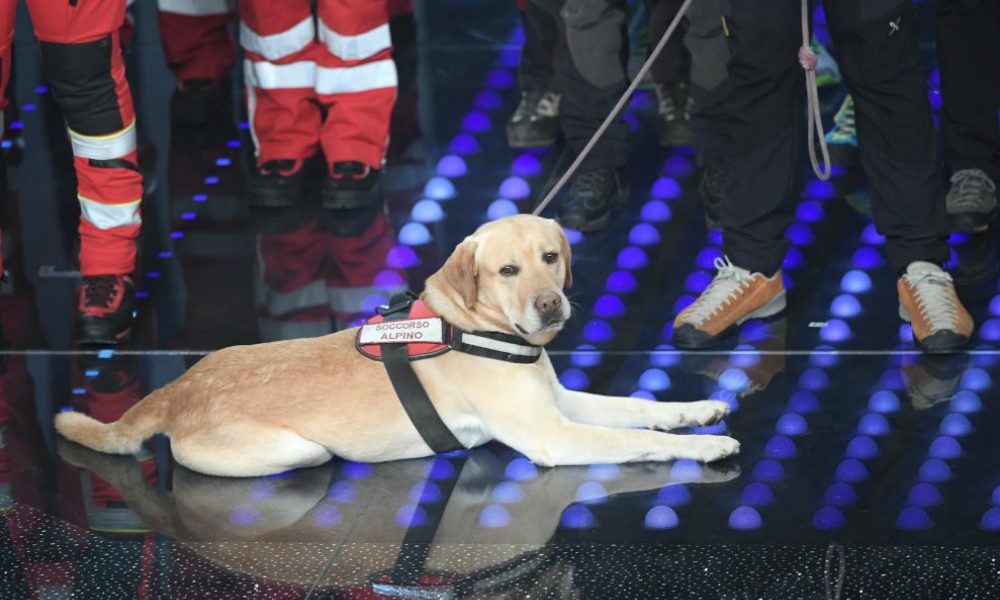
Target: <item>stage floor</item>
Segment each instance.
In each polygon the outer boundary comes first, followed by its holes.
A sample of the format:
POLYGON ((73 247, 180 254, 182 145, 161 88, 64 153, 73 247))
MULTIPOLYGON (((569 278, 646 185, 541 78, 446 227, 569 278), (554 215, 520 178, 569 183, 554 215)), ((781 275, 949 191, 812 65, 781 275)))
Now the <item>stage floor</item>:
MULTIPOLYGON (((345 462, 259 479, 219 479, 193 473, 171 463, 167 439, 155 438, 137 458, 100 455, 62 441, 52 431, 52 415, 68 406, 110 421, 147 393, 172 381, 209 351, 226 346, 328 333, 356 322, 402 285, 415 289, 480 222, 527 210, 569 160, 564 148, 518 153, 506 147, 503 124, 515 106, 520 22, 510 6, 435 3, 425 10, 449 10, 450 20, 417 19, 416 44, 399 44, 400 90, 385 181, 388 211, 383 217, 325 213, 312 186, 297 207, 250 211, 243 198, 250 143, 234 82, 233 115, 208 128, 173 127, 166 115, 173 81, 163 65, 152 6, 139 6, 136 43, 128 58, 139 114, 143 168, 147 175, 136 338, 126 349, 80 352, 72 341, 77 217, 69 152, 59 115, 39 73, 33 42, 19 14, 15 91, 20 135, 4 146, 8 169, 3 256, 14 281, 0 296, 4 348, 0 380, 0 598, 732 598, 1000 598, 1000 439, 990 433, 999 420, 995 379, 1000 376, 1000 275, 995 234, 953 236, 951 269, 960 293, 979 327, 969 352, 944 358, 921 355, 897 315, 895 281, 872 223, 845 200, 859 185, 858 173, 843 173, 831 184, 805 178, 785 268, 790 307, 779 319, 744 324, 737 338, 714 352, 679 352, 670 347, 672 318, 709 282, 722 240, 706 229, 696 190, 699 178, 691 149, 665 150, 655 143, 655 96, 642 89, 626 111, 633 138, 628 170, 632 197, 606 230, 585 236, 572 232, 575 317, 549 349, 566 387, 667 401, 715 398, 731 403, 733 414, 719 427, 742 442, 741 455, 717 464, 675 463, 541 469, 499 444, 431 459, 371 465, 345 462)), ((831 115, 841 96, 827 89, 824 109, 831 115)))

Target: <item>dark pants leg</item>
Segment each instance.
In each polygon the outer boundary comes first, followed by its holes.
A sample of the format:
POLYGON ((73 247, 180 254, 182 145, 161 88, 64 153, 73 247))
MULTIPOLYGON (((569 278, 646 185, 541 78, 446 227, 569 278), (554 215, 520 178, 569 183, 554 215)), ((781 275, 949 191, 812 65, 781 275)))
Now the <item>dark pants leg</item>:
POLYGON ((900 272, 911 262, 920 260, 942 264, 949 259, 947 244, 949 232, 943 192, 941 168, 936 149, 932 117, 922 70, 917 60, 915 14, 910 0, 826 0, 826 12, 844 80, 854 99, 859 151, 863 166, 869 178, 873 216, 878 231, 887 237, 886 252, 893 267, 900 272))
POLYGON ((1000 0, 938 0, 937 44, 944 104, 940 119, 946 143, 948 163, 954 171, 975 168, 983 170, 996 182, 1000 182, 1000 83, 996 70, 996 62, 1000 56, 1000 0))
POLYGON ((695 148, 699 166, 716 169, 723 168, 726 149, 725 127, 728 113, 725 104, 728 94, 728 78, 725 66, 729 60, 729 53, 722 25, 722 15, 719 0, 699 0, 691 4, 687 17, 688 23, 684 42, 691 58, 690 75, 690 93, 693 100, 692 127, 695 138, 695 148))
POLYGON ((557 56, 560 50, 562 36, 560 28, 559 12, 563 0, 531 0, 526 3, 524 17, 525 38, 521 55, 520 82, 521 90, 546 91, 558 91, 559 87, 555 76, 557 56))
MULTIPOLYGON (((566 49, 559 62, 562 90, 560 109, 561 126, 568 145, 578 153, 595 132, 627 87, 626 66, 628 49, 626 25, 626 0, 566 0, 561 13, 565 33, 566 49)), ((581 171, 586 171, 624 166, 628 149, 628 127, 619 118, 607 131, 581 166, 581 171)))
MULTIPOLYGON (((691 65, 692 58, 684 42, 684 38, 687 27, 685 20, 683 20, 650 70, 654 82, 661 84, 688 83, 690 79, 691 65)), ((649 16, 649 35, 651 49, 656 45, 676 15, 684 0, 645 0, 649 16)))

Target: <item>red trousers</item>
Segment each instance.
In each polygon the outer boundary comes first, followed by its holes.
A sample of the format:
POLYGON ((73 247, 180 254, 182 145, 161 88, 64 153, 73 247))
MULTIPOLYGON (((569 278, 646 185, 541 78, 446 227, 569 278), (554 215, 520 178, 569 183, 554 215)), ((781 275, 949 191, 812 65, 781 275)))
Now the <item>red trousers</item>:
POLYGON ((396 93, 396 71, 391 56, 391 45, 385 0, 318 0, 318 17, 313 16, 309 0, 240 0, 241 23, 240 42, 246 52, 245 68, 250 124, 257 151, 258 164, 281 159, 305 160, 322 148, 327 164, 345 161, 357 161, 381 169, 388 138, 390 116, 396 93))
POLYGON ((235 20, 236 0, 158 0, 158 11, 159 30, 167 65, 178 81, 201 79, 220 80, 229 77, 235 58, 236 48, 235 41, 228 28, 229 21, 235 20))
MULTIPOLYGON (((51 90, 66 119, 69 138, 72 144, 81 212, 79 231, 81 239, 80 266, 83 275, 124 274, 134 271, 136 249, 135 244, 141 225, 142 178, 137 168, 135 114, 119 45, 119 29, 124 20, 126 0, 78 0, 76 6, 61 0, 27 0, 51 90)), ((0 113, 7 102, 2 98, 10 75, 11 48, 17 0, 0 0, 0 113)))

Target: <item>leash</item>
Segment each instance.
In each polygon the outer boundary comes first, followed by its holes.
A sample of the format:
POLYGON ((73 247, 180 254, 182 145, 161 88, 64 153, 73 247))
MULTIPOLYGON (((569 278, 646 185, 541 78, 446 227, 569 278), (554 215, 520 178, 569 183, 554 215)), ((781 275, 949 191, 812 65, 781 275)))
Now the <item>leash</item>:
MULTIPOLYGON (((692 0, 685 0, 672 21, 630 84, 576 158, 542 200, 534 209, 531 214, 537 216, 551 203, 572 177, 606 131, 617 118, 652 66, 661 53, 691 5, 692 0)), ((809 44, 810 36, 808 0, 802 0, 802 22, 803 44, 798 53, 800 64, 806 72, 806 83, 808 104, 809 144, 810 158, 815 174, 822 180, 829 179, 831 171, 829 153, 824 137, 815 71, 817 59, 809 44), (819 162, 815 150, 814 135, 818 135, 824 170, 820 169, 819 162)))

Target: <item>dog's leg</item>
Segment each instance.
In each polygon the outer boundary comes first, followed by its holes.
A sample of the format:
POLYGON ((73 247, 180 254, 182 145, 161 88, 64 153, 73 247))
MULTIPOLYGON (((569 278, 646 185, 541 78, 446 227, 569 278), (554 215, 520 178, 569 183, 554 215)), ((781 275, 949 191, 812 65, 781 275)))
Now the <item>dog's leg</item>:
POLYGON ((727 415, 731 409, 726 403, 712 400, 689 402, 667 403, 627 397, 606 396, 564 389, 558 383, 555 392, 557 405, 560 411, 573 421, 586 424, 620 428, 643 427, 665 430, 695 426, 701 426, 716 423, 727 415))
POLYGON ((189 435, 171 435, 171 450, 178 463, 190 469, 204 474, 231 477, 249 477, 269 475, 294 469, 316 466, 327 463, 334 455, 324 446, 300 436, 291 430, 250 421, 228 423, 225 427, 189 435))

